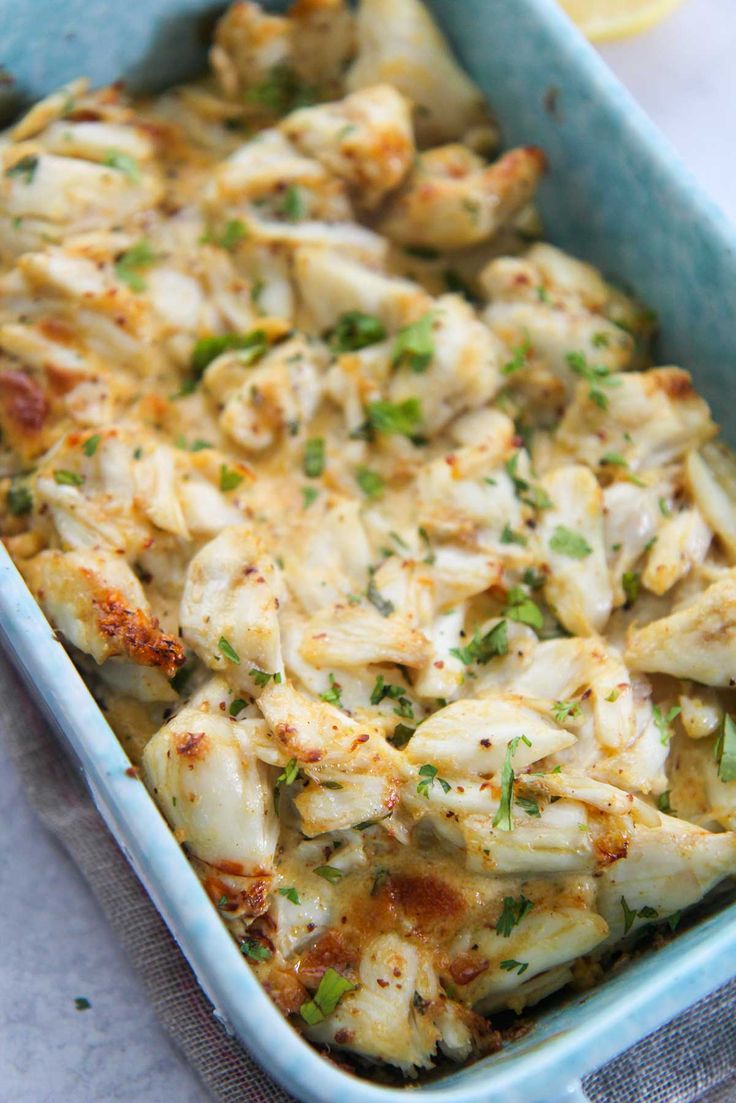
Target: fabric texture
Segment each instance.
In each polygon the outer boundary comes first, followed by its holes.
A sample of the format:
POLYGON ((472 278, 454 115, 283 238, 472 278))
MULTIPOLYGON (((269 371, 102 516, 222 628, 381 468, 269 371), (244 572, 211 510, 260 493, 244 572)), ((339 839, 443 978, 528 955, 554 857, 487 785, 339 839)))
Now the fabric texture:
MULTIPOLYGON (((0 698, 3 702, 0 735, 18 769, 29 800, 39 818, 64 846, 85 878, 141 980, 160 1021, 218 1103, 292 1103, 291 1097, 275 1084, 219 1022, 186 961, 95 808, 79 771, 74 767, 5 658, 0 653, 0 698)), ((736 988, 735 979, 589 1077, 582 1086, 593 1103, 736 1103, 736 1023, 733 1016, 736 988)))

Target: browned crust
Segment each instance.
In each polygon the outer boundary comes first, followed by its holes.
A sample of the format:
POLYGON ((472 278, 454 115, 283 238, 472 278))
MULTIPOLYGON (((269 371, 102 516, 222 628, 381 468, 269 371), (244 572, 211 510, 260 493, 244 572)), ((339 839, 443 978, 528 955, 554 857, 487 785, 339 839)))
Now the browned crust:
POLYGON ((157 619, 148 617, 142 610, 131 608, 119 591, 111 590, 94 600, 98 627, 102 635, 115 643, 119 649, 118 653, 124 654, 140 665, 160 668, 170 678, 186 660, 182 642, 160 630, 157 619))
POLYGON ((7 370, 0 373, 0 407, 3 421, 8 423, 10 429, 22 436, 35 435, 43 429, 49 412, 49 404, 46 394, 37 381, 22 371, 7 370))

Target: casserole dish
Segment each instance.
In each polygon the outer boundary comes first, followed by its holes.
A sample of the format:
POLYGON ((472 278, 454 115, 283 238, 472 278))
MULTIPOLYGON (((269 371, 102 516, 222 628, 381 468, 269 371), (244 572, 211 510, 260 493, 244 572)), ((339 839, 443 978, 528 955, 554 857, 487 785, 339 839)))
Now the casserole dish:
MULTIPOLYGON (((210 924, 197 912, 198 895, 189 891, 186 878, 177 881, 176 891, 169 891, 169 878, 176 875, 175 859, 170 847, 158 846, 156 830, 152 827, 151 810, 137 820, 138 831, 128 832, 125 820, 131 809, 128 791, 131 787, 131 780, 119 766, 111 748, 107 759, 107 737, 99 736, 101 722, 98 716, 90 725, 90 731, 74 735, 67 721, 70 711, 70 698, 49 689, 50 699, 67 735, 72 735, 72 743, 79 751, 104 811, 119 830, 123 841, 127 845, 136 864, 144 866, 143 872, 147 879, 154 881, 154 895, 158 897, 164 911, 181 940, 185 950, 203 975, 205 985, 212 994, 226 1016, 259 1054, 291 1086, 295 1086, 294 1068, 308 1077, 313 1058, 305 1056, 296 1041, 283 1045, 279 1036, 280 1027, 273 1031, 279 1050, 278 1058, 263 1041, 261 1031, 271 1027, 266 1014, 260 1031, 245 1021, 247 1017, 241 1000, 234 996, 231 986, 235 985, 243 998, 249 999, 251 1012, 258 1010, 257 1003, 262 997, 259 990, 257 995, 251 993, 251 983, 238 975, 230 976, 230 961, 223 949, 222 955, 216 941, 220 932, 210 931, 210 924), (88 761, 86 738, 93 732, 96 728, 95 741, 98 745, 97 760, 93 764, 88 761), (175 892, 183 890, 186 900, 180 900, 175 892), (227 974, 221 973, 224 966, 227 974)), ((578 1027, 564 1037, 567 1049, 558 1035, 553 1045, 542 1041, 549 1037, 549 1030, 555 1031, 565 1024, 568 1010, 549 1016, 535 1036, 518 1046, 517 1050, 523 1052, 531 1044, 537 1051, 535 1062, 516 1063, 513 1050, 497 1063, 500 1068, 500 1073, 495 1064, 492 1073, 482 1066, 477 1066, 467 1077, 464 1073, 448 1079, 450 1093, 457 1096, 461 1093, 471 1098, 486 1090, 486 1083, 492 1083, 494 1087, 517 1088, 516 1097, 538 1098, 541 1088, 535 1086, 533 1079, 535 1073, 544 1079, 545 1086, 549 1084, 549 1062, 566 1053, 575 1060, 590 1060, 590 1051, 585 1058, 580 1056, 580 1045, 586 1042, 585 1030, 578 1027)), ((610 226, 598 218, 598 207, 593 181, 591 186, 593 221, 598 230, 590 230, 593 237, 598 233, 602 248, 610 238, 613 258, 607 266, 617 265, 615 270, 618 277, 638 279, 638 271, 627 266, 627 253, 617 255, 614 247, 617 237, 621 238, 620 227, 626 221, 621 211, 611 204, 613 221, 610 226)), ((538 89, 543 95, 544 109, 537 107, 537 114, 544 110, 554 119, 564 119, 565 86, 560 76, 560 84, 538 89)), ((570 162, 572 147, 568 149, 564 140, 557 143, 560 165, 563 171, 561 178, 572 181, 573 187, 577 187, 578 175, 577 166, 570 162)), ((608 1019, 601 1028, 609 1032, 618 1015, 630 1016, 632 1001, 631 992, 624 992, 624 1001, 608 1005, 608 1019)), ((660 263, 674 264, 674 257, 666 255, 666 249, 675 239, 675 234, 668 234, 666 225, 659 239, 655 239, 651 251, 660 263)), ((375 1090, 352 1082, 351 1090, 344 1085, 340 1090, 342 1095, 358 1098, 375 1090)), ((49 676, 53 676, 54 670, 44 665, 46 657, 43 653, 38 661, 37 681, 44 686, 49 676)), ((642 238, 641 227, 625 225, 624 241, 642 238)), ((23 636, 14 641, 24 666, 28 666, 28 656, 24 652, 23 636)), ((662 188, 667 184, 667 197, 673 205, 679 196, 675 187, 670 188, 664 175, 662 188)), ((650 1002, 642 1005, 648 1009, 658 990, 656 983, 645 994, 650 1002)), ((701 240, 715 253, 705 228, 701 233, 701 240)), ((627 214, 631 211, 630 200, 635 191, 632 183, 625 197, 628 203, 627 214)), ((600 194, 601 208, 609 209, 607 196, 600 194)), ((74 709, 78 724, 84 708, 80 705, 74 709)), ((592 1022, 586 1016, 583 1027, 593 1031, 592 1022)), ((523 39, 525 32, 523 26, 512 32, 523 39)), ((564 199, 568 211, 572 209, 571 196, 564 199)), ((588 1043, 597 1036, 594 1032, 586 1034, 588 1043)), ((643 170, 641 175, 646 185, 651 182, 643 170)), ((679 994, 687 993, 687 985, 681 984, 679 994)), ((677 240, 680 245, 687 234, 681 233, 677 240)), ((697 961, 697 954, 687 960, 691 964, 697 961)), ((707 318, 707 311, 700 311, 698 316, 707 318)), ((712 338, 715 328, 712 324, 708 332, 712 338)), ((303 1089, 302 1093, 311 1098, 309 1089, 303 1089)), ((598 994, 587 1001, 591 1007, 598 994)), ((652 171, 651 180, 657 180, 657 173, 652 171)), ((658 971, 654 976, 666 981, 658 971)), ((676 347, 678 354, 688 351, 676 347)), ((57 684, 61 684, 61 677, 57 675, 57 684)), ((321 1082, 325 1084, 325 1076, 321 1074, 321 1082)), ((702 273, 696 274, 703 283, 702 273)), ((465 12, 465 7, 453 10, 465 12)), ((13 593, 13 587, 9 587, 8 594, 13 593)), ((723 963, 727 959, 722 956, 719 960, 723 963)), ((575 206, 580 206, 575 195, 575 206)), ((466 9, 472 14, 472 5, 466 9)), ((712 261, 709 273, 715 265, 712 261)), ((676 288, 675 301, 679 297, 676 288)), ((54 665, 57 660, 48 659, 54 665)), ((702 249, 698 256, 703 259, 702 249)), ((680 289, 679 298, 684 298, 680 289)), ((602 1056, 599 1050, 595 1057, 602 1056)), ((331 1095, 333 1089, 327 1085, 331 1095)), ((337 1074, 342 1081, 343 1074, 337 1074)), ((645 1026, 652 1020, 647 1019, 645 1026)))

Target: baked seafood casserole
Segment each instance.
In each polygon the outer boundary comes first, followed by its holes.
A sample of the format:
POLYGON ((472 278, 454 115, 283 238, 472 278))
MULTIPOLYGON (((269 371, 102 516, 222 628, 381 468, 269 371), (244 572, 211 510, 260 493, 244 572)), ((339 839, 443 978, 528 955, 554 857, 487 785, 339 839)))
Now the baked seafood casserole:
POLYGON ((247 961, 284 1014, 314 1043, 359 1063, 383 1064, 410 1078, 444 1060, 463 1062, 499 1046, 498 1026, 563 987, 592 985, 648 931, 664 932, 736 868, 736 468, 686 370, 651 364, 654 315, 588 265, 543 242, 533 199, 547 166, 538 148, 500 149, 495 120, 418 0, 364 0, 355 12, 336 0, 301 0, 284 16, 236 1, 215 27, 210 77, 151 99, 131 99, 117 85, 92 92, 81 78, 45 99, 0 136, 0 402, 3 542, 82 672, 132 761, 130 785, 146 784, 247 961))

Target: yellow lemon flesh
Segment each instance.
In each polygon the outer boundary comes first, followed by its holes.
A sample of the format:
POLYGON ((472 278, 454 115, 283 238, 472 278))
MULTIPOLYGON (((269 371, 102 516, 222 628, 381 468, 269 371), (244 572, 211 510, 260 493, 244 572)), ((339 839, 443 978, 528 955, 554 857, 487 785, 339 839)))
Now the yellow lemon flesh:
POLYGON ((668 15, 680 4, 683 0, 560 0, 561 5, 588 38, 594 41, 610 40, 640 33, 650 28, 668 15))

